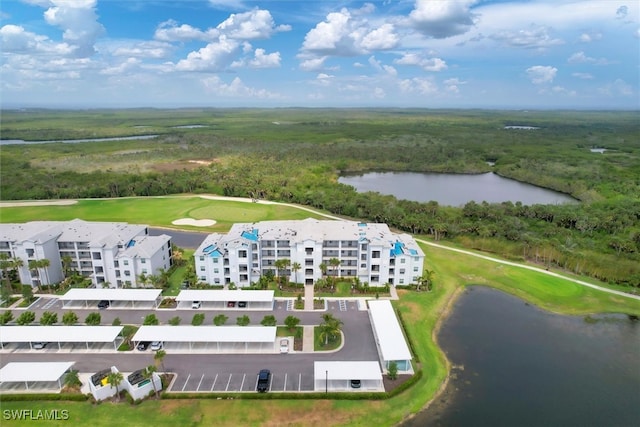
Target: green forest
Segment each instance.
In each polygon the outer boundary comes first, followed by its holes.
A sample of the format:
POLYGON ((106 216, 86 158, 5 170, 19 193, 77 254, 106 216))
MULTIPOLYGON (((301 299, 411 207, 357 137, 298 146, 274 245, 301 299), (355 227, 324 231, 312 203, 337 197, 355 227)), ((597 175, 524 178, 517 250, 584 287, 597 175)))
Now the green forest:
POLYGON ((5 200, 148 196, 187 193, 212 193, 304 204, 348 217, 388 223, 391 227, 421 236, 565 270, 622 286, 630 292, 640 292, 640 113, 633 111, 596 112, 385 109, 187 109, 169 110, 137 109, 65 111, 44 110, 2 111, 1 138, 37 141, 101 138, 154 134, 154 139, 99 142, 2 145, 0 155, 0 199, 5 200), (338 183, 340 174, 367 171, 399 171, 465 173, 494 172, 502 176, 569 194, 581 203, 564 205, 524 205, 518 201, 496 204, 469 202, 463 207, 442 206, 435 202, 417 203, 375 193, 357 193, 354 188, 338 183), (504 126, 535 126, 533 131, 509 130, 504 126), (605 153, 593 153, 592 148, 605 148, 605 153))

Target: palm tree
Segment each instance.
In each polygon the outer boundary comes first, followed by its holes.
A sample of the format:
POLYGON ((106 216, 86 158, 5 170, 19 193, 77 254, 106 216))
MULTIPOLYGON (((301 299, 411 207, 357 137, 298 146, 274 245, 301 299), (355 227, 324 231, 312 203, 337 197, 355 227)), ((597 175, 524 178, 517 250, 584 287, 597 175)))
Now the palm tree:
POLYGON ((72 272, 71 265, 73 261, 72 257, 68 255, 66 255, 61 258, 61 262, 65 278, 66 278, 72 275, 72 272))
POLYGON ((433 279, 436 273, 432 270, 424 270, 423 275, 418 278, 417 282, 417 286, 416 290, 420 292, 420 287, 424 285, 430 293, 431 289, 432 291, 433 279))
POLYGON ((297 284, 297 272, 301 270, 301 266, 298 262, 294 262, 291 267, 292 272, 294 272, 295 276, 295 281, 297 284))
POLYGON ((6 281, 6 285, 8 289, 9 288, 11 287, 11 282, 9 276, 8 271, 12 266, 13 262, 11 261, 9 257, 6 253, 2 253, 1 255, 0 253, 0 268, 2 271, 3 277, 6 281))
POLYGON ((40 264, 38 260, 29 260, 28 263, 28 267, 29 269, 34 271, 36 275, 38 283, 38 285, 41 289, 42 285, 40 275, 39 266, 40 264))
POLYGON ((157 367, 153 365, 149 365, 143 372, 143 375, 145 379, 150 379, 152 386, 156 396, 156 398, 160 398, 159 397, 158 391, 155 385, 154 379, 154 375, 157 371, 157 367))
POLYGON ((338 275, 338 267, 339 267, 341 263, 339 259, 337 258, 332 258, 330 259, 329 260, 329 264, 333 269, 333 273, 334 277, 337 277, 338 275))
POLYGON ((161 349, 161 350, 156 351, 154 355, 155 366, 161 366, 163 371, 165 371, 165 368, 163 362, 166 355, 165 351, 161 349))
POLYGON ((327 264, 323 262, 319 266, 320 269, 323 277, 327 275, 327 264))
POLYGON ((12 260, 12 268, 18 278, 20 277, 19 270, 20 269, 24 266, 24 260, 20 258, 16 257, 15 256, 12 260))
POLYGON ((48 267, 49 269, 51 263, 49 259, 44 258, 44 259, 39 260, 39 268, 43 269, 45 274, 45 278, 48 287, 49 293, 52 293, 52 285, 50 282, 48 274, 48 267))
POLYGON ((70 370, 65 376, 64 380, 64 384, 67 388, 72 389, 78 389, 82 386, 82 382, 79 378, 78 371, 74 370, 70 370))
POLYGON ((115 387, 116 391, 117 401, 120 401, 119 389, 118 388, 124 379, 123 374, 120 372, 111 372, 107 377, 107 382, 110 384, 111 388, 115 387))
POLYGON ((327 345, 330 339, 334 339, 341 334, 340 333, 343 323, 342 321, 336 318, 330 313, 326 313, 322 315, 323 322, 319 325, 320 329, 320 339, 325 341, 325 345, 327 345))

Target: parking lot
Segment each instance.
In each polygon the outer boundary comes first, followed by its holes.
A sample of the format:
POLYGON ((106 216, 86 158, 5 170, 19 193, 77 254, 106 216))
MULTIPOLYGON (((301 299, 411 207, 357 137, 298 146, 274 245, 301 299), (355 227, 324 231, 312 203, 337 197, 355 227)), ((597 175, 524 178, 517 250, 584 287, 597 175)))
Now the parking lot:
MULTIPOLYGON (((181 392, 256 392, 258 376, 257 372, 230 373, 222 372, 193 373, 176 378, 169 391, 181 392)), ((313 391, 314 380, 313 375, 296 372, 292 372, 277 373, 271 372, 270 392, 290 392, 313 391)))

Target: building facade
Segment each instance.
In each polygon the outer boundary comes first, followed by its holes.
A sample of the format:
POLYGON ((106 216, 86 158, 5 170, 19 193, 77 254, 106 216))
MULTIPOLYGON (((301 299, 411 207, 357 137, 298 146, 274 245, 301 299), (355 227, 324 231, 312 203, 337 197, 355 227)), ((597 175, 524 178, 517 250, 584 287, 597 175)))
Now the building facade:
POLYGON ((17 269, 21 283, 34 286, 55 284, 63 280, 65 270, 74 271, 83 276, 90 278, 95 286, 126 287, 139 287, 139 276, 156 274, 162 269, 168 270, 172 264, 171 238, 167 235, 149 236, 147 226, 108 222, 90 222, 76 219, 71 221, 62 222, 54 221, 36 221, 25 223, 0 224, 0 254, 6 254, 9 259, 22 259, 22 266, 17 269), (49 266, 32 269, 34 262, 48 260, 49 266))
POLYGON ((214 233, 207 237, 194 253, 196 273, 200 281, 216 285, 233 283, 240 287, 250 286, 269 270, 277 274, 287 274, 293 282, 312 284, 324 275, 323 268, 327 275, 358 279, 373 286, 392 285, 407 285, 413 283, 423 274, 424 254, 413 238, 409 235, 392 233, 386 224, 308 219, 299 221, 267 221, 256 223, 235 223, 227 234, 214 233), (277 260, 289 260, 289 267, 283 271, 276 271, 277 260), (340 265, 332 264, 331 259, 337 259, 340 265))

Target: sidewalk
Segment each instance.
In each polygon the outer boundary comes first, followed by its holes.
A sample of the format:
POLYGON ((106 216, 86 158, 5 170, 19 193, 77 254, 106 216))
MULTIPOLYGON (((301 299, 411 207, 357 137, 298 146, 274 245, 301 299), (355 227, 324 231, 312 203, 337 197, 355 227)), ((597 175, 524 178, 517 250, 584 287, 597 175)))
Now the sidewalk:
POLYGON ((315 326, 311 325, 304 325, 303 328, 303 347, 302 352, 314 352, 314 330, 315 326))

